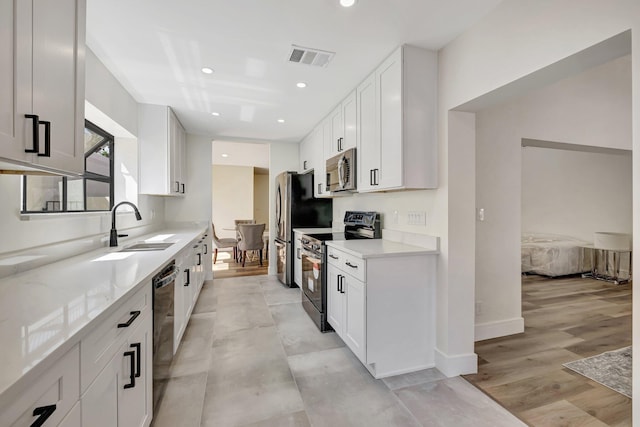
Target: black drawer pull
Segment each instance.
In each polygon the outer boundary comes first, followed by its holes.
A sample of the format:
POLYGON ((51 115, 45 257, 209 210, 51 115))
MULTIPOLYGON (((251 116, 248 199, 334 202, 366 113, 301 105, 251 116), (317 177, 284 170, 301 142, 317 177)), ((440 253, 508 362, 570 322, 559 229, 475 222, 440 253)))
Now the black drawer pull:
POLYGON ((56 408, 56 404, 44 406, 33 409, 33 416, 39 416, 31 425, 31 427, 38 427, 42 426, 47 419, 55 412, 56 408))
POLYGON ((135 351, 128 351, 124 352, 124 357, 130 357, 130 383, 124 385, 124 389, 134 388, 135 386, 135 351))
POLYGON ((45 125, 45 152, 43 153, 38 153, 37 155, 41 157, 51 157, 51 122, 49 121, 41 121, 38 123, 45 125))
POLYGON ((186 282, 184 286, 189 286, 190 282, 190 269, 186 269, 185 268, 184 273, 186 273, 186 282))
POLYGON ((29 149, 25 149, 25 153, 39 153, 39 123, 40 123, 38 115, 29 114, 25 114, 25 118, 33 120, 32 126, 33 138, 33 148, 29 149))
POLYGON ((183 182, 181 185, 181 194, 185 194, 185 185, 183 182))
POLYGON ((329 257, 336 260, 340 258, 336 256, 335 256, 332 254, 330 254, 329 257))
POLYGON ((356 265, 354 265, 347 261, 345 264, 346 266, 357 269, 359 267, 356 265))
POLYGON ((176 187, 175 192, 179 193, 180 191, 180 185, 179 181, 175 181, 176 187))
POLYGON ((134 348, 136 352, 136 364, 135 377, 138 378, 141 376, 141 343, 135 343, 130 345, 130 347, 134 348))
POLYGON ((202 263, 202 254, 200 253, 197 254, 198 258, 197 264, 199 267, 202 263))
POLYGON ((204 254, 207 254, 208 252, 208 248, 207 244, 204 244, 204 254))
POLYGON ((116 326, 119 328, 125 328, 130 326, 141 313, 140 311, 131 311, 130 314, 131 316, 126 323, 120 323, 116 326))

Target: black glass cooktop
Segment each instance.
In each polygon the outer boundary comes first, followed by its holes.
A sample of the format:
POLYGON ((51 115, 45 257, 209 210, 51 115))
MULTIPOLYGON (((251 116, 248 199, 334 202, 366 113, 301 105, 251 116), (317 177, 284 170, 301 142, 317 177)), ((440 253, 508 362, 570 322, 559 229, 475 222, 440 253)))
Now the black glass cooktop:
POLYGON ((322 242, 326 241, 339 240, 346 240, 347 238, 343 232, 334 232, 332 233, 317 233, 305 234, 305 236, 315 239, 322 242))

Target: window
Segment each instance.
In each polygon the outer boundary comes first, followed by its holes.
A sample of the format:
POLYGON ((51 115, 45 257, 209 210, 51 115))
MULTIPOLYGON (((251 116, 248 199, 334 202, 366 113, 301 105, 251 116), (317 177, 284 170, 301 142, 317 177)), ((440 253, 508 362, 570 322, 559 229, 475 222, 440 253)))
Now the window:
POLYGON ((113 179, 114 165, 114 137, 85 119, 84 142, 85 157, 84 162, 84 175, 77 177, 27 175, 23 176, 23 188, 22 213, 80 212, 95 211, 108 211, 113 207, 114 191, 113 179))

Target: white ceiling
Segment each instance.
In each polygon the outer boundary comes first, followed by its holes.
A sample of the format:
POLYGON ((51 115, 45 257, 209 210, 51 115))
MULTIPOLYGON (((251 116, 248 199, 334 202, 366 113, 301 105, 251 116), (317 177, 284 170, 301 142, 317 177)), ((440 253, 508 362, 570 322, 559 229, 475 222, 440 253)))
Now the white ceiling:
POLYGON ((353 8, 343 8, 334 0, 87 0, 87 45, 139 103, 171 105, 188 132, 231 141, 299 141, 380 62, 400 44, 405 43, 437 50, 453 39, 498 4, 501 0, 360 0, 353 8), (288 63, 291 44, 337 52, 332 61, 324 68, 288 63), (206 66, 213 68, 214 74, 206 75, 199 70, 206 66), (299 89, 294 85, 300 81, 307 82, 307 88, 299 89), (220 117, 211 116, 212 111, 220 112, 220 117), (281 117, 286 123, 277 123, 281 117))
POLYGON ((269 169, 269 144, 255 143, 233 142, 216 140, 212 142, 212 165, 219 165, 242 166, 250 166, 263 169, 269 169), (226 153, 226 157, 222 156, 226 153))

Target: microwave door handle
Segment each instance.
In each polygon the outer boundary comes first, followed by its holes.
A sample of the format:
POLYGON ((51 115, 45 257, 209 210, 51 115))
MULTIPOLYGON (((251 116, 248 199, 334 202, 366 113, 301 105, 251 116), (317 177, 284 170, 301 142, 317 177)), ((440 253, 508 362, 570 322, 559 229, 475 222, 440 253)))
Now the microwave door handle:
POLYGON ((344 176, 346 168, 345 165, 345 160, 344 156, 339 159, 338 164, 338 176, 339 188, 343 189, 345 186, 345 181, 344 176))

